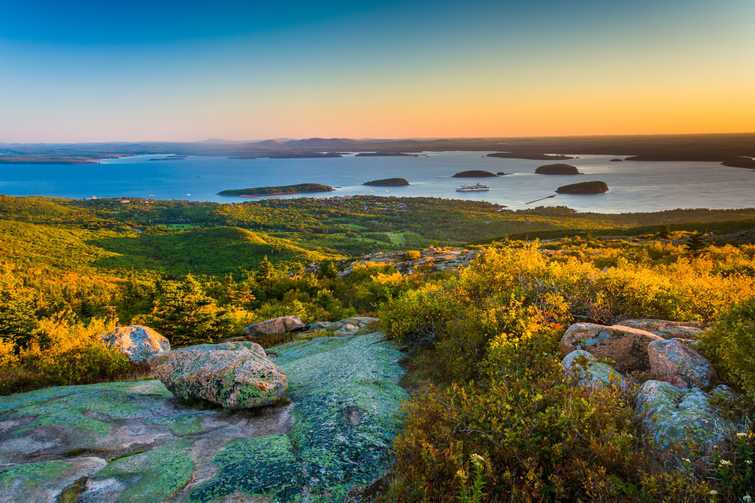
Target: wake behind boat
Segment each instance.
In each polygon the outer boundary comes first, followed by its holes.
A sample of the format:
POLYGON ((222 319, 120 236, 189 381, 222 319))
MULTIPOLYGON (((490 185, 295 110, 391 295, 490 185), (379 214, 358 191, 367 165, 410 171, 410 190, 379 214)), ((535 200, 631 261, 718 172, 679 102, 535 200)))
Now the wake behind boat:
POLYGON ((486 192, 490 190, 489 186, 477 183, 473 185, 462 186, 456 189, 457 192, 486 192))

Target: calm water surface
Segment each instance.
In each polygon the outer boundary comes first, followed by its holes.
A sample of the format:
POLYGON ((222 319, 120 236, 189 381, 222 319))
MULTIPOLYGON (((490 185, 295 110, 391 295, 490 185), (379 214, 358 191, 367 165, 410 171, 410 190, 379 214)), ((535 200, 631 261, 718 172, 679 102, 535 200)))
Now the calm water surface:
POLYGON ((659 210, 679 208, 739 208, 755 206, 755 170, 723 167, 719 163, 701 162, 609 162, 614 156, 583 156, 566 162, 576 165, 584 175, 578 176, 557 176, 535 175, 533 170, 545 161, 487 158, 482 152, 444 152, 424 154, 418 157, 348 157, 331 159, 268 159, 238 160, 216 157, 190 157, 184 160, 150 161, 153 156, 139 156, 104 161, 99 164, 65 165, 40 165, 0 164, 0 193, 15 195, 45 195, 77 198, 118 196, 229 202, 242 200, 217 196, 218 191, 225 189, 313 182, 334 185, 338 191, 314 197, 343 196, 361 194, 407 196, 426 196, 487 201, 502 204, 514 209, 527 208, 526 202, 552 194, 557 186, 580 181, 603 180, 610 186, 610 192, 601 195, 577 196, 559 195, 532 205, 565 205, 580 211, 618 212, 659 210), (507 176, 479 180, 491 187, 488 193, 457 193, 455 188, 478 181, 450 177, 456 172, 470 169, 510 172, 507 176), (361 185, 364 181, 389 177, 405 177, 412 186, 395 188, 369 187, 361 185))

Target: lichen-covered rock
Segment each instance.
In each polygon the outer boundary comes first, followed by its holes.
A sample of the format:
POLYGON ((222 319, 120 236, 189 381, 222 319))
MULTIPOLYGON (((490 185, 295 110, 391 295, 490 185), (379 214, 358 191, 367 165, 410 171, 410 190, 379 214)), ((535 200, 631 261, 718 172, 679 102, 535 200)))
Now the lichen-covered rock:
POLYGON ((629 319, 618 322, 617 325, 626 326, 647 331, 666 339, 678 338, 688 340, 695 340, 702 333, 703 329, 701 324, 696 322, 685 322, 654 319, 629 319))
POLYGON ((583 350, 575 350, 566 355, 562 361, 562 365, 567 373, 573 373, 577 375, 578 383, 582 386, 592 387, 610 385, 615 385, 625 389, 627 388, 627 383, 624 377, 612 367, 606 363, 598 361, 591 353, 583 350))
POLYGON ((178 349, 155 358, 152 362, 152 371, 176 397, 182 400, 205 400, 229 409, 240 409, 253 408, 273 404, 283 397, 287 388, 287 376, 267 356, 263 348, 254 342, 228 342, 220 344, 204 344, 178 349))
POLYGON ((648 355, 651 374, 658 380, 666 381, 679 387, 695 386, 705 388, 709 386, 714 375, 713 369, 709 361, 696 351, 688 347, 678 339, 661 339, 648 344, 648 355))
POLYGON ((117 349, 126 355, 132 362, 139 363, 144 363, 156 355, 164 353, 171 350, 169 340, 153 329, 145 326, 137 325, 130 325, 128 326, 119 326, 113 331, 102 336, 102 340, 108 345, 117 349))
POLYGON ((159 381, 131 381, 57 387, 0 397, 0 501, 45 501, 43 494, 63 494, 57 501, 77 501, 81 503, 132 502, 325 502, 354 501, 354 494, 384 476, 391 464, 391 444, 401 425, 400 403, 408 396, 398 383, 405 372, 399 363, 404 355, 378 332, 359 336, 322 337, 274 347, 276 362, 288 375, 290 403, 249 412, 210 408, 196 408, 177 401, 159 381), (96 461, 91 470, 71 468, 77 452, 93 452, 106 461, 96 461), (27 464, 30 458, 46 461, 27 464))
POLYGON ((648 344, 662 338, 647 331, 618 325, 607 326, 590 323, 575 323, 567 329, 560 342, 561 354, 567 354, 578 349, 586 350, 596 356, 610 358, 615 362, 615 368, 621 372, 640 370, 647 370, 649 366, 647 351, 648 344))
POLYGON ((95 457, 80 457, 61 460, 53 460, 15 464, 0 467, 0 503, 16 503, 20 502, 39 503, 54 503, 61 500, 61 495, 70 487, 79 480, 95 473, 107 464, 105 460, 95 457))
POLYGON ((269 335, 278 335, 303 329, 305 325, 298 316, 282 316, 245 326, 245 333, 250 336, 269 335))
POLYGON ((310 331, 315 330, 324 330, 331 331, 340 336, 347 335, 353 335, 358 332, 368 328, 378 322, 378 318, 363 316, 356 316, 333 322, 321 321, 311 323, 306 326, 306 330, 310 331))
POLYGON ((635 404, 636 412, 641 419, 643 428, 655 447, 662 450, 673 449, 675 454, 693 454, 708 455, 719 445, 735 432, 735 424, 721 416, 712 404, 708 395, 698 388, 683 389, 664 381, 648 380, 641 387, 637 395, 635 404))

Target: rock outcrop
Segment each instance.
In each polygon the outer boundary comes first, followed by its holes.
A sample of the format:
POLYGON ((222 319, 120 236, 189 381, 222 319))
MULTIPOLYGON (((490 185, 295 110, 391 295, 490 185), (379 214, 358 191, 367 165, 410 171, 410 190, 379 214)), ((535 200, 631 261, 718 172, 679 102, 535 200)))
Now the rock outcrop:
POLYGON ((102 340, 108 345, 117 349, 126 355, 133 363, 145 363, 155 356, 171 350, 169 340, 150 327, 138 325, 130 325, 128 326, 119 326, 113 331, 102 336, 102 340))
POLYGON ((182 348, 157 357, 151 362, 153 373, 177 398, 187 401, 204 400, 221 406, 228 409, 246 409, 269 405, 278 402, 285 394, 287 387, 287 376, 267 356, 263 348, 254 342, 228 342, 220 344, 204 344, 182 348))
POLYGON ((392 461, 390 446, 401 425, 400 404, 408 396, 398 383, 405 372, 399 363, 403 354, 379 332, 355 337, 323 337, 274 347, 275 363, 289 376, 289 403, 250 412, 193 407, 177 401, 159 381, 131 381, 47 388, 0 398, 0 501, 79 501, 83 503, 121 501, 157 502, 234 501, 352 501, 353 494, 384 476, 392 461))
POLYGON ((535 171, 536 174, 551 175, 576 175, 580 174, 579 170, 575 166, 567 164, 561 163, 555 163, 539 166, 535 171))
POLYGON ((614 361, 619 371, 640 371, 649 369, 647 346, 657 340, 663 340, 659 336, 643 330, 618 325, 606 326, 590 323, 577 323, 570 326, 561 339, 560 347, 563 354, 569 353, 577 349, 583 349, 599 357, 609 358, 614 361))
POLYGON ((283 316, 252 324, 245 327, 245 333, 250 336, 271 335, 278 335, 303 329, 305 325, 299 317, 295 316, 283 316))
POLYGON ((653 333, 665 339, 676 338, 694 340, 702 333, 703 329, 702 324, 695 322, 685 322, 654 319, 628 319, 617 322, 617 325, 626 326, 643 330, 653 333))
POLYGON ((650 343, 647 348, 650 367, 650 374, 656 378, 684 388, 691 386, 706 388, 711 384, 714 372, 710 362, 696 351, 690 348, 678 339, 662 339, 650 343))
POLYGON ((306 330, 325 330, 334 332, 334 334, 339 336, 348 335, 353 335, 360 331, 372 326, 378 322, 378 318, 363 316, 358 316, 332 322, 324 321, 313 322, 307 325, 306 330))
MULTIPOLYGON (((683 389, 664 381, 648 380, 641 387, 637 395, 635 403, 636 412, 642 420, 643 429, 658 449, 674 449, 677 454, 698 453, 705 455, 710 454, 715 447, 727 439, 736 429, 732 422, 722 417, 711 403, 710 396, 697 388, 683 389)), ((720 386, 710 394, 729 393, 728 387, 720 386)))
MULTIPOLYGON (((420 256, 414 257, 408 257, 406 252, 401 251, 391 252, 380 252, 363 256, 357 260, 343 262, 339 268, 338 276, 346 276, 352 273, 354 269, 367 264, 380 264, 391 265, 401 272, 410 273, 418 269, 428 269, 434 271, 440 271, 462 267, 467 265, 479 254, 479 250, 474 249, 429 247, 418 251, 420 256)), ((318 264, 311 264, 307 270, 316 271, 318 264)))
POLYGON ((591 353, 583 350, 575 350, 566 355, 562 361, 562 365, 567 373, 572 373, 577 375, 579 385, 590 387, 616 385, 624 389, 628 386, 624 376, 608 364, 597 360, 591 353))
POLYGON ((678 463, 680 456, 708 455, 736 431, 736 424, 723 416, 712 400, 714 396, 730 401, 737 399, 726 386, 719 386, 709 393, 704 392, 713 384, 715 373, 709 361, 691 347, 700 329, 699 325, 662 320, 637 319, 610 326, 605 326, 589 323, 577 323, 570 326, 561 339, 562 365, 567 373, 577 375, 577 384, 590 388, 607 385, 617 385, 629 392, 628 382, 643 381, 635 398, 635 412, 641 421, 642 429, 654 446, 672 461, 678 463), (607 363, 599 361, 599 357, 609 358, 621 370, 631 374, 624 376, 607 363), (680 339, 674 335, 687 336, 680 339))

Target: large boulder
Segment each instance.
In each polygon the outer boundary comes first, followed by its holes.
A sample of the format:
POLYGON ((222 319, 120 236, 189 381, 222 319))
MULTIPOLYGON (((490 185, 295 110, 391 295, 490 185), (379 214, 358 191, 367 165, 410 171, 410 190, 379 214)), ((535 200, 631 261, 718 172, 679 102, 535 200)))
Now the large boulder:
POLYGON ((178 349, 160 356, 152 361, 153 372, 176 397, 183 400, 205 400, 229 409, 245 409, 269 405, 279 401, 287 390, 287 376, 267 356, 263 348, 254 342, 228 342, 220 344, 204 344, 178 349))
POLYGON ((138 325, 129 325, 127 326, 119 326, 113 331, 102 336, 102 340, 108 345, 117 349, 126 355, 132 362, 139 363, 143 363, 160 354, 170 351, 171 348, 168 339, 149 327, 138 325))
POLYGON ((709 386, 714 375, 714 371, 709 361, 696 351, 690 348, 678 339, 662 339, 650 343, 647 347, 651 374, 657 379, 662 380, 683 388, 694 386, 705 388, 709 386))
POLYGON ((305 325, 299 317, 295 316, 283 316, 252 324, 245 327, 245 333, 250 336, 269 335, 278 335, 290 332, 304 329, 305 325))
POLYGON ((562 365, 568 374, 576 374, 579 385, 591 388, 610 385, 616 385, 625 390, 628 385, 624 377, 612 367, 606 363, 598 361, 591 353, 583 350, 575 350, 566 355, 562 361, 562 365))
POLYGON ((643 371, 649 369, 647 349, 648 344, 657 340, 663 340, 661 337, 643 330, 618 325, 608 326, 590 323, 575 323, 569 327, 561 339, 560 346, 563 355, 578 349, 583 349, 598 357, 611 358, 615 363, 616 369, 621 372, 630 371, 643 371))
MULTIPOLYGON (((636 397, 635 410, 641 420, 642 427, 657 449, 661 450, 674 449, 676 454, 694 454, 709 455, 719 445, 735 432, 735 424, 723 417, 711 403, 710 396, 698 388, 684 389, 663 381, 649 380, 642 385, 636 397)), ((728 393, 728 389, 723 385, 710 394, 728 393)))
POLYGON ((681 339, 696 340, 703 330, 702 324, 695 322, 685 322, 656 319, 629 319, 618 322, 617 325, 626 326, 643 330, 653 333, 665 339, 679 338, 681 339))

